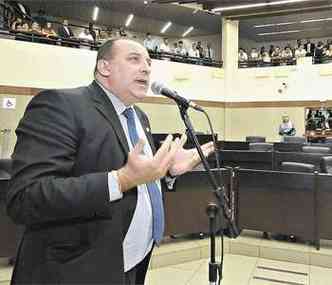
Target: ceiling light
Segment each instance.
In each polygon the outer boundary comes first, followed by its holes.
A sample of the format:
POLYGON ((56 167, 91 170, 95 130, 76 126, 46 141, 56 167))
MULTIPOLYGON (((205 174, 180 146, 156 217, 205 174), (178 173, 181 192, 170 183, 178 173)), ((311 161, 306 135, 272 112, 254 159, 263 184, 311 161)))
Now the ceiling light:
POLYGON ((170 21, 168 22, 164 25, 164 26, 161 31, 161 33, 165 33, 172 24, 170 21))
POLYGON ((95 6, 93 12, 92 20, 95 21, 97 20, 99 11, 99 7, 97 6, 95 6))
POLYGON ((253 8, 269 6, 278 5, 295 3, 300 2, 304 2, 311 1, 313 0, 286 0, 282 1, 279 1, 269 2, 250 4, 233 6, 219 7, 212 9, 213 12, 217 12, 233 10, 244 9, 249 8, 253 8))
POLYGON ((256 35, 261 36, 272 35, 281 34, 296 33, 303 31, 301 30, 289 30, 289 31, 273 32, 263 33, 259 33, 256 35))
POLYGON ((322 19, 318 19, 304 20, 299 22, 301 23, 305 23, 318 22, 327 21, 331 21, 332 19, 332 18, 320 18, 322 19))
POLYGON ((284 22, 282 23, 269 24, 255 25, 254 28, 272 27, 277 26, 281 26, 295 24, 299 22, 284 22))
POLYGON ((127 27, 130 25, 134 17, 134 16, 135 15, 132 14, 128 15, 125 25, 127 27))
POLYGON ((184 37, 190 33, 194 28, 193 26, 189 27, 182 35, 182 37, 184 37))

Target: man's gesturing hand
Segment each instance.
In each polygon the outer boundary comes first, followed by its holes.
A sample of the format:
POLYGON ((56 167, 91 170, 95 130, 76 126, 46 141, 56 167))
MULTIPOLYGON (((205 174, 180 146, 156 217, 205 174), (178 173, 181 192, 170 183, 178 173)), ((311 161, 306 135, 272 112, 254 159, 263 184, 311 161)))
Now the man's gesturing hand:
POLYGON ((151 158, 146 156, 143 152, 145 142, 140 139, 128 156, 128 160, 125 166, 118 170, 117 173, 121 191, 124 192, 138 185, 144 184, 158 179, 162 177, 166 174, 173 162, 175 155, 182 146, 179 138, 177 138, 173 141, 172 135, 168 135, 166 139, 155 155, 151 158))
MULTIPOLYGON (((200 157, 196 149, 183 149, 183 146, 186 140, 186 135, 182 135, 180 143, 180 147, 175 155, 172 164, 169 169, 169 173, 173 176, 177 176, 182 174, 191 170, 198 165, 201 161, 200 157)), ((215 151, 213 142, 209 142, 201 146, 204 156, 207 157, 212 153, 215 151)))

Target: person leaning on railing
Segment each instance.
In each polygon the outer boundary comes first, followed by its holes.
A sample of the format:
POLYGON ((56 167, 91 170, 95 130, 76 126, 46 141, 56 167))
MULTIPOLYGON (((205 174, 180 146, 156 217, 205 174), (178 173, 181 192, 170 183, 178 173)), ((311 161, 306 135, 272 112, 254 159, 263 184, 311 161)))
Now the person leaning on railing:
POLYGON ((54 29, 52 28, 52 24, 51 22, 47 22, 46 27, 42 28, 42 34, 47 37, 56 37, 58 36, 54 29))

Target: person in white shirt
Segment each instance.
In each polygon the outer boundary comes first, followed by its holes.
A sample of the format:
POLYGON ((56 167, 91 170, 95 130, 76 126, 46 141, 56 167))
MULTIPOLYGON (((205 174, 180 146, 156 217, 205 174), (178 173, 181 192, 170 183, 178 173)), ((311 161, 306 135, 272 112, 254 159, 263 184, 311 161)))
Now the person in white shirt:
POLYGON ((82 40, 93 42, 94 40, 93 41, 93 37, 90 33, 88 29, 89 28, 86 28, 80 33, 78 38, 82 40))
POLYGON ((245 52, 243 48, 241 48, 239 49, 238 60, 240 62, 244 62, 248 61, 248 56, 246 52, 245 52))
POLYGON ((187 55, 187 51, 184 46, 183 43, 183 41, 179 41, 176 48, 175 49, 175 53, 180 55, 185 56, 187 55))
POLYGON ((193 42, 190 49, 189 48, 188 55, 190 57, 194 57, 198 58, 199 56, 199 50, 198 52, 196 42, 193 42))
POLYGON ((260 55, 256 48, 252 48, 250 55, 250 60, 256 61, 260 60, 260 55))
MULTIPOLYGON (((169 134, 160 148, 155 151, 148 117, 136 104, 143 101, 149 89, 152 61, 146 49, 137 42, 125 39, 108 40, 98 50, 93 82, 89 85, 77 88, 56 90, 44 90, 31 100, 17 129, 18 138, 13 155, 13 174, 7 200, 8 215, 17 223, 25 225, 25 231, 19 249, 11 284, 33 285, 38 284, 95 284, 124 285, 143 284, 154 244, 158 244, 162 241, 165 224, 160 180, 168 173, 173 177, 191 170, 201 162, 196 149, 183 149, 186 136, 174 139, 169 134)), ((202 146, 205 157, 214 151, 212 141, 202 146)))
POLYGON ((306 53, 307 53, 305 49, 304 50, 304 46, 305 45, 301 44, 300 45, 297 49, 296 47, 295 53, 295 57, 297 58, 301 58, 306 57, 306 53))
POLYGON ((297 133, 296 132, 294 125, 290 120, 288 115, 286 114, 282 116, 282 122, 279 126, 279 135, 283 137, 286 136, 293 136, 297 133))
POLYGON ((286 48, 282 51, 281 56, 283 58, 288 58, 288 59, 293 57, 293 54, 291 49, 289 48, 291 47, 284 47, 286 48))
POLYGON ((171 51, 171 49, 169 45, 168 38, 163 38, 163 41, 159 47, 159 51, 161 52, 165 52, 170 53, 171 51))
POLYGON ((143 42, 143 46, 150 52, 156 51, 155 50, 155 42, 152 38, 151 34, 147 32, 146 37, 143 42))

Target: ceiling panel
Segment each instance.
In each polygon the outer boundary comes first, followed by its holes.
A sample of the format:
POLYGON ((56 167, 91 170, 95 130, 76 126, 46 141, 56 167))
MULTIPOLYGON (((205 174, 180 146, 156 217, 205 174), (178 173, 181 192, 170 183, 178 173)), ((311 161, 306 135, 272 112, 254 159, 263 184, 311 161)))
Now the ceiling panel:
POLYGON ((179 4, 196 4, 192 7, 169 4, 170 1, 148 0, 148 5, 144 4, 144 0, 32 0, 21 0, 35 12, 42 8, 49 14, 53 16, 71 18, 87 22, 91 21, 92 10, 95 4, 100 7, 100 14, 97 24, 115 27, 123 26, 128 14, 133 13, 135 17, 129 29, 139 32, 149 32, 159 36, 161 28, 167 21, 172 21, 173 25, 165 35, 172 37, 180 37, 185 30, 192 25, 196 28, 189 36, 207 35, 221 33, 221 16, 239 19, 240 23, 240 35, 254 41, 265 42, 277 40, 286 40, 302 38, 332 37, 331 21, 307 23, 299 23, 304 20, 324 18, 332 18, 332 0, 317 0, 260 9, 242 10, 235 13, 228 12, 221 15, 197 9, 197 4, 206 5, 210 7, 257 3, 262 3, 266 0, 225 0, 175 1, 179 4), (274 24, 283 22, 297 22, 293 25, 288 25, 254 28, 255 25, 274 24), (298 29, 297 33, 258 36, 258 34, 293 31, 298 29), (168 4, 159 4, 162 2, 168 4))

